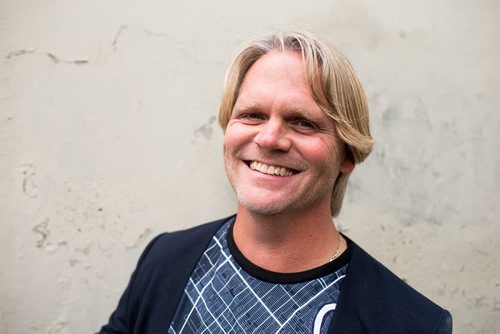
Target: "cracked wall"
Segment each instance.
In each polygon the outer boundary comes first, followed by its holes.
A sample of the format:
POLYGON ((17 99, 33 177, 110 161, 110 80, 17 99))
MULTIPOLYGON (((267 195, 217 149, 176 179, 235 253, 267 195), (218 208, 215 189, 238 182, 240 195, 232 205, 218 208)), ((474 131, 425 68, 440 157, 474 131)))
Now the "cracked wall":
POLYGON ((476 1, 408 2, 355 0, 311 1, 306 3, 266 2, 238 3, 224 0, 216 3, 129 2, 50 1, 39 6, 28 1, 0 1, 0 187, 1 265, 0 274, 0 333, 88 333, 98 330, 113 309, 144 246, 158 233, 191 226, 232 213, 236 205, 222 165, 222 137, 216 118, 224 73, 234 54, 249 38, 286 24, 308 25, 327 34, 351 59, 366 89, 371 109, 371 122, 377 145, 371 157, 354 172, 338 226, 413 286, 453 312, 456 333, 496 333, 500 327, 500 275, 498 253, 500 206, 500 138, 498 42, 497 2, 486 0, 476 1))

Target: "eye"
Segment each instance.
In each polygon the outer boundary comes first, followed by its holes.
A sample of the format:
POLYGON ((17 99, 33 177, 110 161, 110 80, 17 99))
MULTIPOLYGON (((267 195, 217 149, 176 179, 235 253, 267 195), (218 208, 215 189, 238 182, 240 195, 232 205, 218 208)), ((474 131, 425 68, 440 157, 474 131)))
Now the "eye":
POLYGON ((304 119, 298 119, 293 122, 293 124, 297 130, 302 131, 313 131, 317 129, 318 128, 316 124, 308 120, 304 119))
POLYGON ((238 118, 244 122, 244 123, 252 125, 253 124, 259 124, 263 121, 265 120, 265 116, 260 113, 252 112, 248 112, 250 113, 244 113, 238 116, 238 118))
POLYGON ((252 119, 257 120, 263 120, 264 118, 263 116, 257 113, 248 113, 243 115, 242 114, 242 118, 252 119))
POLYGON ((314 125, 310 122, 303 120, 301 120, 297 122, 297 126, 298 125, 305 128, 314 128, 314 125))

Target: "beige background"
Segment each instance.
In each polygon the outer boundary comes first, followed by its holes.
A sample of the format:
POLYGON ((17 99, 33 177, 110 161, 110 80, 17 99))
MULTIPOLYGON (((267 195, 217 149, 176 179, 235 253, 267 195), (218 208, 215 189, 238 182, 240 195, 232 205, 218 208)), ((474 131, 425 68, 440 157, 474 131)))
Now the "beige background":
POLYGON ((412 285, 454 313, 455 333, 500 333, 499 225, 500 211, 500 136, 499 1, 490 0, 399 1, 395 0, 281 1, 93 1, 87 0, 55 1, 0 0, 0 333, 90 333, 99 329, 115 306, 143 247, 157 233, 188 227, 233 213, 236 203, 223 171, 221 152, 222 134, 215 121, 224 71, 241 46, 255 36, 284 25, 306 25, 325 33, 352 61, 366 89, 371 108, 371 123, 377 143, 373 154, 353 175, 343 212, 337 222, 344 231, 412 285))

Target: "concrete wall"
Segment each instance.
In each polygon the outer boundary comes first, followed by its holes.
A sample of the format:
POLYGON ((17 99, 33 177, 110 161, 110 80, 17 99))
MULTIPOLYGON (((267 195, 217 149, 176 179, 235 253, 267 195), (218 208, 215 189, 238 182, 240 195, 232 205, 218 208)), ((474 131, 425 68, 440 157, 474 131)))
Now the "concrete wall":
POLYGON ((409 283, 454 313, 456 333, 500 333, 499 225, 500 211, 500 134, 499 1, 490 0, 399 1, 395 0, 267 1, 126 1, 0 0, 0 311, 0 333, 92 333, 104 323, 117 302, 142 249, 159 232, 191 226, 232 213, 236 204, 223 170, 221 154, 222 135, 215 122, 224 71, 240 47, 255 36, 285 24, 307 25, 327 34, 351 59, 365 86, 370 100, 373 132, 377 142, 373 156, 354 173, 339 226, 409 283))

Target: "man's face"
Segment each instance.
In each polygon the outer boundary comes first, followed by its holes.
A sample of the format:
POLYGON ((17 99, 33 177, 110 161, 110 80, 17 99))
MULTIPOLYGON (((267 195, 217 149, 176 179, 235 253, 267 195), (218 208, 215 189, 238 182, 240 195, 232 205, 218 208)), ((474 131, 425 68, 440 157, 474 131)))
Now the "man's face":
POLYGON ((244 79, 224 137, 224 158, 227 175, 237 195, 240 207, 255 213, 267 215, 322 209, 330 210, 331 193, 336 179, 340 171, 347 173, 352 170, 353 164, 344 158, 343 147, 336 138, 334 121, 325 114, 315 102, 307 85, 301 54, 294 52, 275 52, 263 55, 250 69, 244 79))

